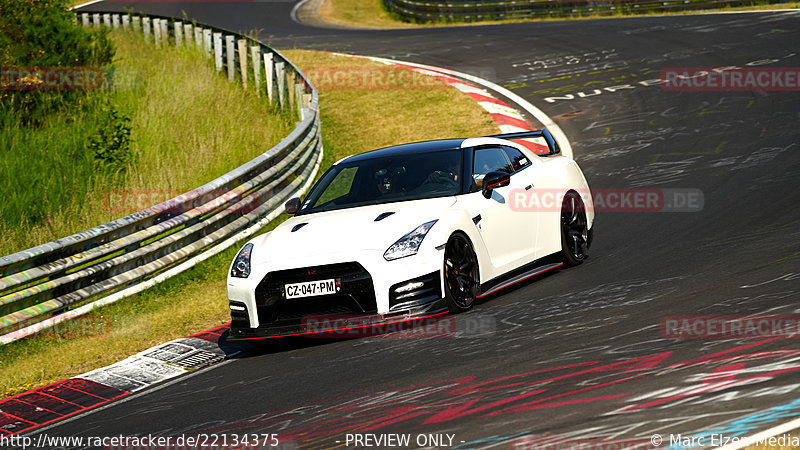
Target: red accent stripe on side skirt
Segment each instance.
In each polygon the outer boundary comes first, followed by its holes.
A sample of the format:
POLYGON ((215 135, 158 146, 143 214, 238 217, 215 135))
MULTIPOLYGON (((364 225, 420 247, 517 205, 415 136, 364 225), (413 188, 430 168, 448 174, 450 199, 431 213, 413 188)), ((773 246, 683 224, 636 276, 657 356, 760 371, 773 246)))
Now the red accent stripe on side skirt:
POLYGON ((499 287, 492 290, 486 293, 477 296, 477 298, 481 298, 489 295, 500 290, 507 288, 532 277, 546 272, 553 269, 560 267, 564 265, 563 263, 559 263, 559 264, 549 268, 536 272, 505 286, 499 287))

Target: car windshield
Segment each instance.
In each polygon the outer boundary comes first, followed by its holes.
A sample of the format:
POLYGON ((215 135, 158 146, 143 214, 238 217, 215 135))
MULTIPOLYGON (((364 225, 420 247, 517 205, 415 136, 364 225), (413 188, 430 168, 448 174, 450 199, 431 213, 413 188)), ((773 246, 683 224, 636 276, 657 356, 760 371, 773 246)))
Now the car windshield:
POLYGON ((349 163, 345 162, 332 167, 312 189, 298 213, 303 214, 369 205, 456 195, 460 193, 462 166, 462 150, 443 150, 439 151, 409 154, 360 160, 349 163))

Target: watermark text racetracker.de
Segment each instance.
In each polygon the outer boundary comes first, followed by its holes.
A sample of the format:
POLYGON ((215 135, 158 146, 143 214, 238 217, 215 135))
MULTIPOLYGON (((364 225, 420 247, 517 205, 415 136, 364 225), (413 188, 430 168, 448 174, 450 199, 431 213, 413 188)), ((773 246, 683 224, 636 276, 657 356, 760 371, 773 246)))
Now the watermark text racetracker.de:
POLYGON ((778 316, 663 316, 660 321, 660 333, 662 337, 669 339, 727 339, 770 338, 800 338, 800 315, 778 316))
MULTIPOLYGON (((255 194, 239 197, 240 192, 219 189, 206 192, 191 198, 176 190, 136 189, 113 190, 106 193, 103 199, 104 205, 107 211, 118 214, 130 214, 157 205, 165 211, 175 214, 181 214, 194 210, 200 214, 227 208, 233 212, 250 213, 264 202, 255 194)), ((583 198, 588 198, 587 194, 592 196, 594 211, 605 212, 697 212, 702 210, 704 205, 704 195, 701 190, 692 188, 680 189, 625 189, 606 188, 593 189, 589 192, 577 191, 583 198)), ((511 210, 519 212, 561 212, 564 191, 554 189, 535 189, 515 189, 510 192, 511 210)))
MULTIPOLYGON (((37 330, 36 336, 44 338, 53 338, 57 339, 84 336, 95 336, 100 337, 109 335, 112 331, 113 323, 110 317, 98 314, 91 314, 66 320, 45 326, 41 324, 35 324, 31 327, 37 330)), ((9 332, 15 331, 32 325, 23 322, 22 324, 16 324, 8 328, 9 332)))
POLYGON ((495 332, 497 328, 497 320, 493 315, 479 314, 474 314, 467 316, 434 315, 429 317, 407 318, 399 317, 395 320, 387 319, 378 315, 341 314, 335 315, 319 314, 304 316, 301 320, 301 330, 305 337, 343 339, 374 337, 381 337, 405 339, 410 338, 461 338, 486 336, 495 332))
POLYGON ((207 191, 195 196, 188 196, 177 190, 143 189, 128 189, 126 190, 114 190, 107 192, 103 198, 104 205, 107 211, 118 214, 130 214, 157 205, 164 211, 173 214, 181 214, 191 211, 203 214, 227 208, 231 212, 250 213, 264 203, 258 194, 251 194, 241 197, 243 192, 235 190, 216 189, 207 191))
POLYGON ((0 67, 0 90, 14 90, 18 91, 43 90, 95 90, 102 87, 104 79, 103 73, 98 67, 0 67))
MULTIPOLYGON (((605 188, 603 189, 580 190, 575 191, 583 198, 591 198, 594 211, 601 212, 698 212, 702 210, 704 205, 704 193, 699 189, 690 188, 682 189, 623 189, 605 188)), ((532 189, 512 189, 510 193, 510 207, 512 211, 523 212, 558 212, 562 211, 563 190, 533 187, 532 189)))
POLYGON ((319 90, 417 90, 444 89, 448 86, 443 82, 433 77, 429 77, 418 71, 413 71, 399 66, 373 66, 316 66, 304 71, 306 75, 319 90))
POLYGON ((661 88, 666 91, 800 91, 800 68, 778 67, 751 67, 745 68, 732 66, 730 67, 706 68, 666 68, 661 71, 661 88))

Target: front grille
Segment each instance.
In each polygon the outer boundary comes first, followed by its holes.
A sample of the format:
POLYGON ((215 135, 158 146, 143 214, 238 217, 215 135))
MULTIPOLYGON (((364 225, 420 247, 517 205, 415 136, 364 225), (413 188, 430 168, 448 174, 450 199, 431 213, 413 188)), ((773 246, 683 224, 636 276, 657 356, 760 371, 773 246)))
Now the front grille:
POLYGON ((299 320, 308 315, 331 315, 357 313, 364 313, 361 306, 355 299, 348 295, 344 296, 328 296, 301 298, 279 302, 275 307, 275 321, 286 321, 299 320))
POLYGON ((358 262, 350 262, 293 269, 271 272, 264 277, 255 290, 257 312, 261 326, 282 326, 299 323, 304 316, 376 313, 377 307, 371 275, 358 262), (326 279, 334 279, 340 283, 341 289, 337 294, 289 299, 285 299, 282 291, 285 284, 305 282, 326 279))

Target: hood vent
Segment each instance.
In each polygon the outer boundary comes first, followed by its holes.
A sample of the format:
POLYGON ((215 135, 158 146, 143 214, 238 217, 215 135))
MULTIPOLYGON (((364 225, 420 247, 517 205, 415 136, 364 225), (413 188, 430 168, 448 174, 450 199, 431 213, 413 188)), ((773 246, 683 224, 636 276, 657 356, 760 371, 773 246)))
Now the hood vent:
POLYGON ((307 223, 300 223, 302 224, 295 225, 291 230, 291 232, 294 232, 302 228, 307 225, 309 224, 307 223))
POLYGON ((394 212, 384 212, 377 216, 374 220, 376 222, 380 221, 396 213, 394 212))

